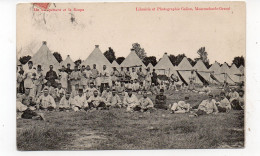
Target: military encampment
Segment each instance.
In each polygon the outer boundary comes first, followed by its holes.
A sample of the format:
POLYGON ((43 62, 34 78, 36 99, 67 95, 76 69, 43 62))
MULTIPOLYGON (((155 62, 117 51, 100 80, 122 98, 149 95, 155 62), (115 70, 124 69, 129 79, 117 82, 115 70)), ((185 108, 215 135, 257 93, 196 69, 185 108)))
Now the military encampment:
POLYGON ((245 127, 244 120, 246 107, 245 98, 246 71, 248 66, 245 59, 245 3, 233 2, 216 2, 176 3, 170 2, 122 3, 49 3, 46 7, 65 10, 60 12, 48 11, 33 11, 38 9, 37 3, 24 3, 17 5, 17 34, 16 61, 16 123, 17 150, 23 151, 68 150, 146 150, 169 149, 204 149, 245 148, 245 127), (165 8, 205 7, 218 5, 232 10, 204 10, 176 9, 173 13, 170 8, 147 11, 137 11, 135 7, 165 8), (84 11, 68 12, 68 8, 84 9, 84 11))

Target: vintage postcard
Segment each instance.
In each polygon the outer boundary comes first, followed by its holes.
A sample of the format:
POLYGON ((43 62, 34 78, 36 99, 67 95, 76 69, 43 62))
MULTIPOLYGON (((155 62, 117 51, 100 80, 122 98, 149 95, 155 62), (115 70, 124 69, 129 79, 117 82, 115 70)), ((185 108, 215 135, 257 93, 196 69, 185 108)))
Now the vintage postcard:
POLYGON ((245 101, 246 7, 245 2, 164 2, 78 3, 17 3, 17 10, 16 81, 17 151, 67 150, 114 150, 159 149, 200 149, 245 148, 245 142, 244 119, 246 106, 245 101))

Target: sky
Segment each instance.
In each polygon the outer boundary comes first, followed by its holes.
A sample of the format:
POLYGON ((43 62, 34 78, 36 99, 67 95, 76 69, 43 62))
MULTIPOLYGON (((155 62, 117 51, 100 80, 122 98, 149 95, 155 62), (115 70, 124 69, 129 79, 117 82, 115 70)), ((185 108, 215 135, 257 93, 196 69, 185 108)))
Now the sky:
POLYGON ((66 11, 53 11, 49 12, 43 11, 35 11, 31 3, 17 5, 17 49, 18 57, 26 55, 32 55, 37 52, 43 41, 47 41, 47 45, 52 52, 56 51, 60 53, 64 60, 68 54, 73 60, 80 59, 85 60, 95 47, 95 45, 99 45, 101 51, 104 52, 110 47, 114 50, 117 57, 123 56, 125 57, 129 54, 133 43, 139 43, 145 50, 148 56, 156 56, 158 61, 162 57, 164 53, 176 55, 184 53, 189 57, 193 59, 198 57, 197 50, 201 47, 205 47, 211 64, 217 61, 220 63, 226 62, 230 64, 235 56, 245 56, 246 34, 246 24, 245 3, 241 2, 219 2, 183 3, 180 2, 176 3, 61 3, 51 4, 49 9, 66 9, 66 11), (195 7, 230 7, 229 11, 195 11, 195 7), (138 7, 147 8, 180 8, 179 11, 135 11, 138 7), (193 8, 193 11, 185 11, 181 10, 182 7, 186 7, 193 8), (75 17, 76 23, 71 23, 71 12, 75 17), (72 9, 84 9, 84 11, 68 11, 68 8, 72 9))

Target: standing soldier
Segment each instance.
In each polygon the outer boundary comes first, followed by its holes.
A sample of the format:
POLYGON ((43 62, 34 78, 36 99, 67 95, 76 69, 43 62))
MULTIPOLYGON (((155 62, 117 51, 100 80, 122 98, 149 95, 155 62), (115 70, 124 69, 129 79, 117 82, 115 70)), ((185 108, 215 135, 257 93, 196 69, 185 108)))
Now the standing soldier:
POLYGON ((34 97, 34 93, 33 89, 35 88, 34 82, 33 81, 36 75, 36 71, 37 70, 33 69, 33 63, 34 62, 30 61, 28 63, 28 69, 24 71, 24 88, 26 88, 30 90, 30 93, 29 94, 33 97, 34 97))
POLYGON ((93 69, 91 70, 92 72, 92 78, 94 82, 94 83, 97 87, 98 84, 97 83, 97 77, 98 79, 99 72, 96 68, 96 64, 93 64, 93 69))
POLYGON ((79 85, 80 77, 80 71, 79 73, 78 68, 76 65, 74 68, 74 72, 73 70, 70 76, 71 86, 73 92, 75 89, 75 85, 79 85))
POLYGON ((100 93, 102 93, 104 89, 104 88, 108 88, 109 86, 109 80, 110 76, 109 72, 106 67, 106 65, 103 65, 103 69, 100 73, 101 83, 100 89, 100 93))

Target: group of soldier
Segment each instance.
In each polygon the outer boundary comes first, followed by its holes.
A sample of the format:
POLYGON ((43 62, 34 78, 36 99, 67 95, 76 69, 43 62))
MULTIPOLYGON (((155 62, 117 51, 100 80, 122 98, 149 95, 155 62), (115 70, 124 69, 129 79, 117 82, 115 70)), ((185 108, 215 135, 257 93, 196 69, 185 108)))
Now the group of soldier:
MULTIPOLYGON (((166 103, 166 96, 164 95, 164 91, 173 89, 178 90, 174 84, 176 80, 174 75, 171 76, 174 81, 169 81, 168 85, 163 81, 159 80, 155 70, 152 71, 148 68, 143 70, 143 67, 129 67, 125 68, 121 67, 119 71, 115 66, 110 72, 104 64, 101 72, 97 69, 95 64, 93 64, 92 69, 88 66, 81 66, 75 65, 73 70, 70 68, 71 64, 67 64, 67 68, 63 65, 58 74, 54 71, 52 65, 49 66, 49 70, 44 77, 41 67, 39 64, 35 70, 33 67, 33 61, 28 61, 28 69, 24 70, 21 68, 17 75, 17 110, 20 114, 22 118, 28 118, 45 119, 43 113, 36 113, 36 110, 45 111, 82 111, 107 110, 111 108, 125 108, 127 112, 131 112, 138 111, 150 113, 158 109, 170 110, 171 113, 185 113, 190 112, 192 116, 196 116, 220 112, 229 112, 232 108, 242 110, 243 108, 243 92, 238 93, 233 89, 229 92, 223 92, 218 95, 213 96, 208 86, 206 85, 198 92, 208 94, 208 99, 202 101, 200 105, 191 107, 189 103, 189 95, 179 102, 168 105, 166 103), (155 95, 155 103, 147 96, 150 94, 155 95), (136 94, 140 94, 141 97, 138 99, 136 94)), ((195 91, 195 89, 189 86, 190 89, 180 88, 186 91, 195 91)))

